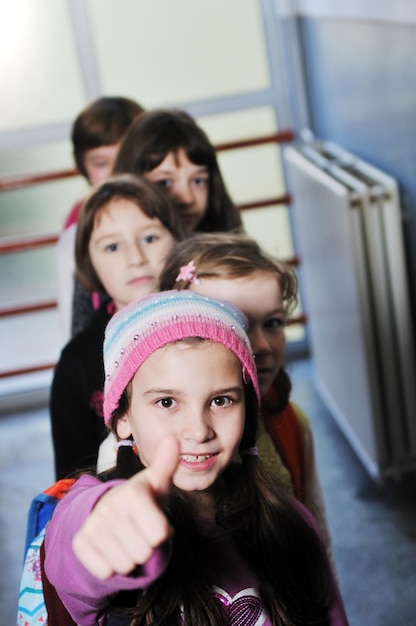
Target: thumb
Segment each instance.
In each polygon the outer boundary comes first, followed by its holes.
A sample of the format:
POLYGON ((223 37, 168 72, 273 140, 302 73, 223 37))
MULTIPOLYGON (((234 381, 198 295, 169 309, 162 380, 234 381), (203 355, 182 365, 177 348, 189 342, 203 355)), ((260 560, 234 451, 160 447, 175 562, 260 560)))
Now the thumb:
POLYGON ((156 493, 157 496, 165 496, 169 493, 173 477, 179 463, 179 459, 180 449, 178 440, 173 436, 169 436, 162 439, 157 449, 152 463, 147 469, 147 478, 149 483, 156 493))

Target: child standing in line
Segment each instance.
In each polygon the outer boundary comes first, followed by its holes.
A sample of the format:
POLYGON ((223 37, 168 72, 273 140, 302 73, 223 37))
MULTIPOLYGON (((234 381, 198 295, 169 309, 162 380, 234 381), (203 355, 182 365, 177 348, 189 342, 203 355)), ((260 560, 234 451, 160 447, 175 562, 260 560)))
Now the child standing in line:
POLYGON ((85 330, 72 339, 63 350, 55 370, 50 397, 50 408, 56 475, 57 479, 65 477, 81 467, 95 465, 99 446, 106 433, 102 419, 102 401, 104 382, 102 351, 105 327, 112 315, 134 300, 159 288, 159 277, 168 254, 182 234, 181 224, 167 196, 148 182, 127 174, 110 178, 92 191, 79 216, 76 237, 76 256, 77 278, 87 292, 98 291, 105 293, 108 299, 98 310, 85 330))
MULTIPOLYGON (((92 187, 102 182, 111 174, 124 135, 135 117, 145 110, 138 103, 128 98, 120 97, 101 97, 94 101, 78 114, 73 124, 71 136, 74 160, 79 171, 92 187)), ((81 289, 78 283, 74 282, 74 274, 75 268, 74 255, 75 233, 78 216, 84 201, 80 200, 74 205, 66 219, 63 230, 57 244, 58 290, 58 304, 61 317, 65 342, 82 329, 90 318, 93 311, 99 304, 100 299, 97 293, 93 300, 91 294, 81 289)))
POLYGON ((287 497, 261 465, 256 448, 257 413, 260 393, 243 314, 232 305, 194 293, 173 291, 149 295, 114 316, 107 327, 104 348, 105 373, 104 420, 119 438, 118 466, 112 477, 81 476, 56 508, 45 536, 45 573, 77 625, 183 624, 187 626, 229 624, 287 625, 314 624, 337 626, 347 625, 344 607, 312 516, 298 502, 287 497), (241 463, 233 462, 239 452, 241 463))
POLYGON ((143 176, 163 188, 173 201, 187 232, 198 231, 212 232, 242 229, 242 223, 239 211, 230 198, 221 175, 214 148, 205 133, 186 112, 174 109, 147 111, 136 119, 125 136, 115 164, 115 172, 128 172, 143 176))
POLYGON ((285 324, 297 301, 297 280, 291 268, 263 251, 255 240, 243 234, 225 233, 198 233, 179 243, 169 257, 161 277, 161 290, 176 288, 186 289, 225 300, 241 309, 249 320, 248 334, 255 357, 262 401, 259 428, 260 437, 258 443, 261 457, 270 470, 289 485, 295 495, 316 516, 331 554, 329 529, 326 520, 324 501, 317 470, 313 434, 307 417, 300 407, 290 401, 291 381, 283 366, 285 347, 285 324))
MULTIPOLYGON (((134 121, 125 136, 114 169, 115 173, 128 172, 145 177, 164 191, 172 201, 186 233, 201 231, 214 232, 243 230, 239 211, 230 198, 220 172, 214 148, 204 132, 190 115, 183 111, 175 109, 160 109, 144 112, 134 121)), ((116 459, 115 440, 111 432, 100 448, 98 459, 98 469, 103 470, 112 467, 116 459)))

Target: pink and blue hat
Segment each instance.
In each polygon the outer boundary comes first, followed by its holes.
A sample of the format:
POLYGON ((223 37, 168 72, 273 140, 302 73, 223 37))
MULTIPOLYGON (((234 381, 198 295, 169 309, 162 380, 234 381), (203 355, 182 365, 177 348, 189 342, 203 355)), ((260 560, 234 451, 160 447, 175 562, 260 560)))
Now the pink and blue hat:
POLYGON ((105 387, 104 392, 104 417, 106 425, 110 424, 111 417, 126 387, 145 360, 156 350, 170 343, 192 337, 197 337, 221 344, 230 349, 242 364, 244 382, 252 382, 259 404, 260 397, 255 363, 246 331, 247 319, 241 311, 228 303, 189 291, 178 291, 174 290, 151 294, 128 306, 114 315, 107 326, 104 344, 105 387))

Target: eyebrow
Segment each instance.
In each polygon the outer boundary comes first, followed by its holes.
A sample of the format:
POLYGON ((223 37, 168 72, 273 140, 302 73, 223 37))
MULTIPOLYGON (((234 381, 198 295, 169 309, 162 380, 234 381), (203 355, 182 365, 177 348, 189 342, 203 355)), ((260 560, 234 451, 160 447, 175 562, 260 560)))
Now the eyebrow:
MULTIPOLYGON (((121 232, 116 231, 105 234, 94 240, 93 245, 98 244, 108 239, 113 239, 120 236, 121 232)), ((160 223, 154 223, 146 226, 140 229, 142 235, 146 232, 155 230, 156 229, 161 230, 165 230, 165 227, 160 223)), ((151 219, 160 219, 158 218, 148 218, 151 219)))
POLYGON ((120 233, 116 232, 106 234, 101 236, 93 241, 93 245, 99 244, 108 239, 108 240, 112 240, 120 236, 120 233))
MULTIPOLYGON (((168 168, 170 167, 166 167, 162 169, 159 169, 156 171, 153 170, 155 175, 163 175, 170 174, 175 171, 176 171, 177 167, 168 168)), ((199 166, 195 171, 193 174, 199 174, 204 173, 209 174, 209 170, 207 166, 199 166)))
MULTIPOLYGON (((183 392, 179 389, 155 388, 151 388, 143 392, 142 396, 159 395, 172 396, 179 395, 183 392)), ((243 394, 243 386, 236 386, 234 387, 229 387, 221 389, 217 389, 209 393, 210 396, 225 395, 229 393, 236 393, 243 394)))
MULTIPOLYGON (((266 317, 270 317, 277 314, 282 314, 286 315, 286 311, 285 310, 283 306, 282 308, 278 308, 267 311, 259 317, 262 319, 266 317)), ((258 319, 258 316, 248 315, 248 319, 258 319)))

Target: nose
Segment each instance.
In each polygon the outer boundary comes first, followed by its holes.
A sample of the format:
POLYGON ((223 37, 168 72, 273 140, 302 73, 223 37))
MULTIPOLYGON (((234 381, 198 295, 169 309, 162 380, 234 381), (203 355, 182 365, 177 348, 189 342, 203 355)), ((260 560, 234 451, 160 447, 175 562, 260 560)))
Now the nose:
POLYGON ((260 326, 256 326, 249 329, 249 338, 250 342, 253 352, 256 356, 261 355, 268 354, 272 352, 271 347, 263 330, 260 326))
POLYGON ((186 180, 177 179, 171 189, 171 196, 175 203, 179 206, 188 206, 194 204, 194 195, 191 184, 186 180))
POLYGON ((196 443, 203 443, 210 440, 214 437, 214 432, 208 415, 206 411, 198 409, 193 409, 185 416, 182 429, 182 436, 184 440, 196 443))
POLYGON ((147 258, 142 246, 139 243, 135 243, 130 246, 128 253, 128 259, 129 265, 138 265, 136 266, 142 265, 147 262, 147 258))

